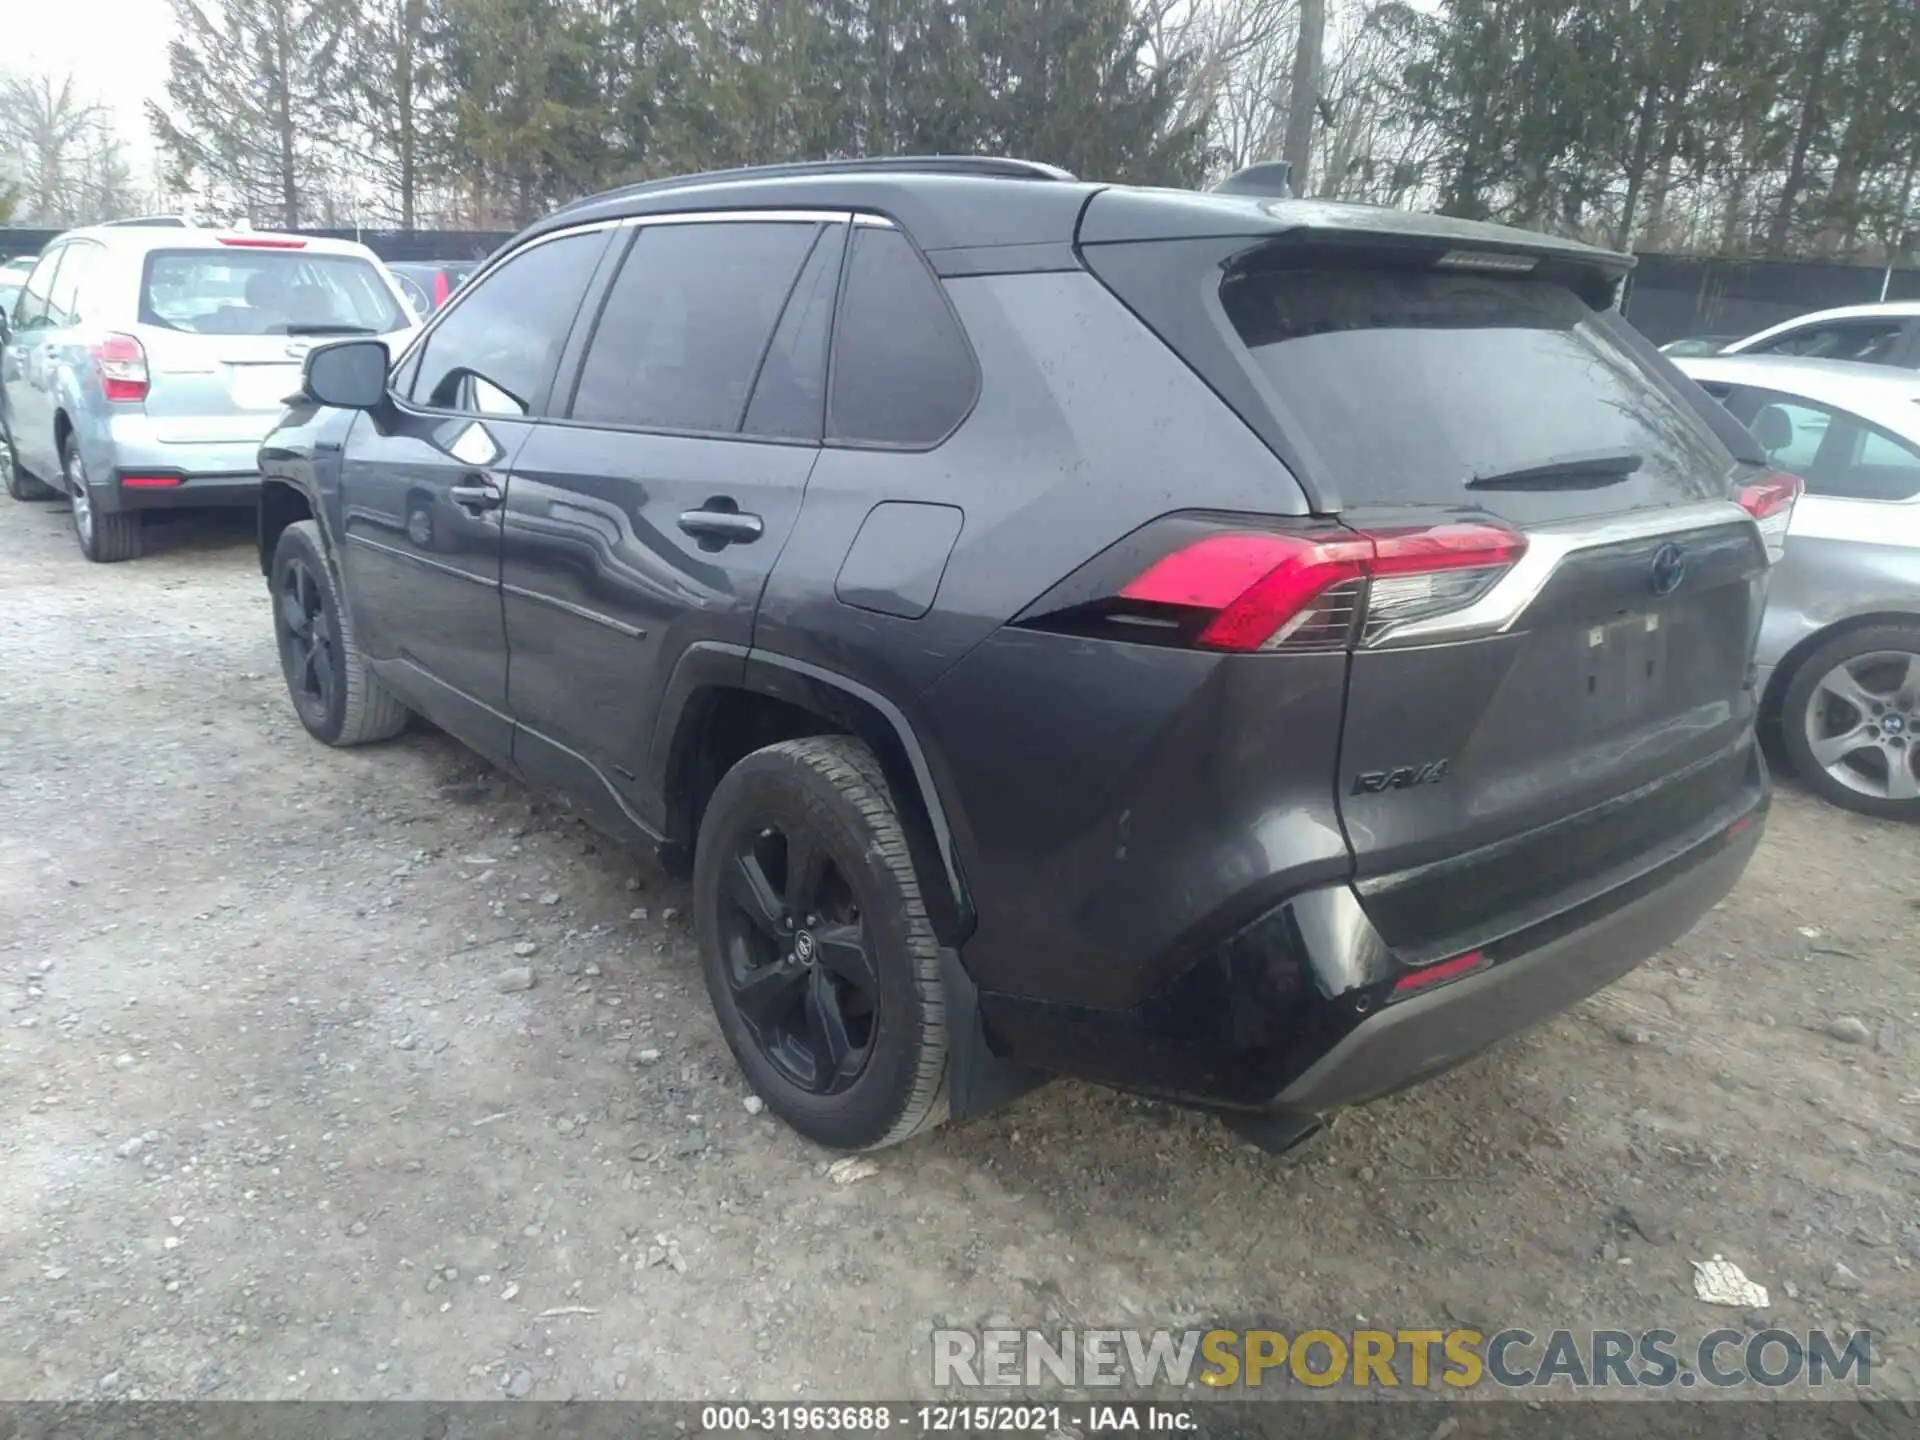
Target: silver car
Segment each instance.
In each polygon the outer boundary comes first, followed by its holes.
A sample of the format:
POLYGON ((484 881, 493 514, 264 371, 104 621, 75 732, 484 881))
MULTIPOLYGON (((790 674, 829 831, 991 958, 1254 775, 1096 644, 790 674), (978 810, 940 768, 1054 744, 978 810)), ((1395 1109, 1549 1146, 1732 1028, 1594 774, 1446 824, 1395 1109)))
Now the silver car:
POLYGON ((45 247, 0 330, 0 478, 15 499, 68 496, 79 546, 92 561, 125 560, 142 552, 144 512, 155 508, 256 503, 258 447, 299 385, 304 354, 321 337, 379 335, 399 349, 415 322, 390 276, 367 248, 349 242, 260 232, 221 233, 184 226, 100 226, 68 232, 45 247))
POLYGON ((1806 489, 1792 514, 1784 559, 1774 568, 1759 648, 1765 712, 1778 717, 1785 751, 1804 781, 1836 804, 1886 818, 1920 818, 1920 373, 1852 362, 1788 357, 1722 356, 1678 359, 1676 363, 1747 425, 1778 468, 1801 477, 1806 489))
POLYGON ((1920 370, 1920 299, 1848 306, 1803 314, 1724 345, 1717 353, 1792 356, 1855 361, 1920 370))

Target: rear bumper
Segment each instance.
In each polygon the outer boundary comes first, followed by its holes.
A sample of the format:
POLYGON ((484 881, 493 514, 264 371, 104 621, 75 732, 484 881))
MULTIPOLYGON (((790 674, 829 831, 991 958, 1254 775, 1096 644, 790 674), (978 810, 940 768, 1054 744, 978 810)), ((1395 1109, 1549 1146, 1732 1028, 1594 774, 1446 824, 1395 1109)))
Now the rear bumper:
POLYGON ((1553 914, 1528 916, 1523 925, 1480 947, 1478 967, 1427 988, 1395 989, 1420 968, 1404 963, 1372 925, 1350 885, 1327 885, 1295 895, 1146 1003, 1124 1010, 1096 1010, 983 992, 978 1001, 987 1039, 998 1054, 1026 1065, 1213 1109, 1254 1115, 1308 1117, 1370 1100, 1438 1074, 1510 1035, 1551 1017, 1610 983, 1683 934, 1734 888, 1759 841, 1769 800, 1763 765, 1755 753, 1750 785, 1661 850, 1603 877, 1607 883, 1553 914))
POLYGON ((200 442, 176 442, 159 439, 144 413, 115 413, 107 423, 103 453, 90 456, 89 471, 95 478, 95 504, 104 511, 121 511, 210 506, 245 506, 257 503, 260 483, 258 471, 259 438, 245 438, 200 442), (171 478, 179 483, 168 485, 129 485, 125 478, 129 477, 171 478))

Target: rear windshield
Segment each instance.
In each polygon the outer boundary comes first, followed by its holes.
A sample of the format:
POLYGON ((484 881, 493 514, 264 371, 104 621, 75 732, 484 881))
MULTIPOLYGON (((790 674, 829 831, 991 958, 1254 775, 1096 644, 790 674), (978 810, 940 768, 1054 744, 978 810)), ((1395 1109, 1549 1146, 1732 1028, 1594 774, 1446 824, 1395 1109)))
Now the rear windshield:
POLYGON ((146 262, 140 301, 140 322, 184 332, 215 335, 378 334, 398 330, 410 323, 375 266, 361 257, 236 248, 231 250, 194 249, 151 252, 146 262))
POLYGON ((1730 457, 1702 420, 1603 328, 1588 305, 1566 287, 1542 281, 1410 269, 1270 269, 1228 276, 1219 293, 1227 316, 1286 411, 1287 426, 1318 453, 1348 504, 1486 504, 1506 484, 1541 489, 1581 489, 1577 476, 1514 481, 1515 474, 1569 462, 1598 470, 1583 481, 1594 490, 1595 508, 1724 497, 1730 457))

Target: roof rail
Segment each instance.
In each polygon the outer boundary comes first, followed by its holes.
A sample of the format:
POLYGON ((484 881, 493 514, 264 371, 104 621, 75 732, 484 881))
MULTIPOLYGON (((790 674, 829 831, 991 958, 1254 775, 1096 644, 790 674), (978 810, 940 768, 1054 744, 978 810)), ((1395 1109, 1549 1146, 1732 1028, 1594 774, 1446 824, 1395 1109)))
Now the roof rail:
POLYGON ((890 174, 931 174, 1074 182, 1078 178, 1068 171, 1045 163, 1006 157, 971 155, 929 155, 925 156, 883 156, 770 164, 674 176, 628 185, 568 202, 552 213, 564 213, 597 201, 740 181, 839 175, 890 174))

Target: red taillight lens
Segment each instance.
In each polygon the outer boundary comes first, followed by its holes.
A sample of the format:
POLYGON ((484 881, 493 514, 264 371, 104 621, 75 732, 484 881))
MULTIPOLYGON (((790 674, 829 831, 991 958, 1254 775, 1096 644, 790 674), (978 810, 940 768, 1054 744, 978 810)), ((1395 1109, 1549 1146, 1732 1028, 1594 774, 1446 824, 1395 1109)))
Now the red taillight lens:
POLYGON ((1484 952, 1476 950, 1459 956, 1424 966, 1401 977, 1394 983, 1393 991, 1396 995, 1429 987, 1464 975, 1479 968, 1484 962, 1484 952))
POLYGON ((1303 647, 1352 644, 1355 620, 1360 621, 1362 640, 1379 639, 1394 625, 1463 607, 1479 597, 1526 551, 1526 537, 1498 525, 1466 523, 1414 529, 1325 532, 1314 537, 1267 532, 1239 531, 1208 535, 1158 560, 1120 590, 1121 601, 1212 612, 1192 643, 1207 648, 1243 652, 1280 649, 1298 640, 1303 647))
POLYGON ((307 240, 289 237, 245 236, 229 237, 218 237, 220 243, 227 246, 242 248, 289 250, 306 248, 307 240))
POLYGON ((121 334, 109 334, 93 348, 92 355, 105 399, 110 402, 143 402, 149 391, 149 376, 146 358, 140 342, 132 336, 121 334))
POLYGON ((1755 520, 1761 532, 1770 561, 1776 562, 1783 557, 1793 509, 1804 488, 1804 483, 1799 476, 1775 472, 1742 487, 1738 493, 1738 502, 1755 520))
POLYGON ((433 304, 436 311, 444 305, 450 293, 446 271, 436 271, 434 282, 433 304))
POLYGON ((182 485, 182 477, 176 475, 124 473, 120 477, 120 485, 129 488, 168 488, 182 485))

